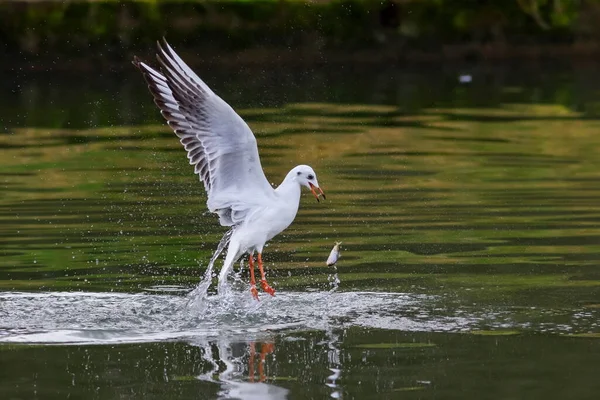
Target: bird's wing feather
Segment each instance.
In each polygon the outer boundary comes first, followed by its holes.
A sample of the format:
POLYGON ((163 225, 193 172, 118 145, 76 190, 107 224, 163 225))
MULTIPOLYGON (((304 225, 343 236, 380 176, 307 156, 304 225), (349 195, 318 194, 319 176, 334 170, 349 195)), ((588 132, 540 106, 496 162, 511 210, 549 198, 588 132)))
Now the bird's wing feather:
POLYGON ((256 139, 248 126, 238 114, 224 101, 211 90, 181 59, 165 41, 163 45, 158 44, 159 51, 157 57, 162 67, 161 73, 135 58, 134 64, 142 71, 156 103, 167 122, 174 130, 188 154, 189 161, 204 184, 208 197, 207 205, 210 211, 219 213, 221 225, 234 225, 242 221, 255 208, 260 207, 274 198, 275 192, 265 177, 260 161, 256 139))

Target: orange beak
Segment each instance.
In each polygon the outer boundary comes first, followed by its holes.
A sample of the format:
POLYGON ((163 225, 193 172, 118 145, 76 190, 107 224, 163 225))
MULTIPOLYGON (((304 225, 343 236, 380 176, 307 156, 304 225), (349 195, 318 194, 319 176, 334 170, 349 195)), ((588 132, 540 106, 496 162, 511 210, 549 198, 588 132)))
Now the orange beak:
POLYGON ((322 196, 324 200, 326 197, 322 189, 319 187, 314 186, 313 184, 309 182, 310 189, 312 193, 318 202, 320 201, 318 196, 322 196), (318 194, 316 190, 320 191, 319 192, 318 194))

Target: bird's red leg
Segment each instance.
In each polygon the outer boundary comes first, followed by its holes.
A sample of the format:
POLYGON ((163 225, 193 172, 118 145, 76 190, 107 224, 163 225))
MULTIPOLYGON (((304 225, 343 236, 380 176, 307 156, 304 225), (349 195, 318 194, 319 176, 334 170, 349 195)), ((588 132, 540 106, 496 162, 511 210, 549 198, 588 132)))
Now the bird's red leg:
MULTIPOLYGON (((259 300, 258 296, 258 292, 255 285, 257 283, 255 282, 254 267, 253 257, 251 254, 249 257, 250 283, 251 287, 250 289, 252 296, 257 300, 259 300)), ((260 255, 259 258, 260 260, 260 255)))
POLYGON ((268 284, 266 280, 264 270, 263 268, 262 257, 261 253, 258 253, 258 265, 261 276, 261 285, 263 290, 267 293, 274 297, 275 293, 274 289, 270 286, 268 284))

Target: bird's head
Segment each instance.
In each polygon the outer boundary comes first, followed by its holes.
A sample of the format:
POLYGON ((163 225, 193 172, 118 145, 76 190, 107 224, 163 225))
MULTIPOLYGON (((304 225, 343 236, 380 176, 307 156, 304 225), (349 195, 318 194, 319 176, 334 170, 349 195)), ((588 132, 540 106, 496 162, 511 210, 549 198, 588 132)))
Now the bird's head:
POLYGON ((327 199, 323 191, 320 187, 318 183, 316 174, 313 169, 309 166, 305 165, 299 165, 294 168, 290 173, 293 179, 301 185, 309 188, 315 197, 318 202, 321 195, 325 199, 327 199))

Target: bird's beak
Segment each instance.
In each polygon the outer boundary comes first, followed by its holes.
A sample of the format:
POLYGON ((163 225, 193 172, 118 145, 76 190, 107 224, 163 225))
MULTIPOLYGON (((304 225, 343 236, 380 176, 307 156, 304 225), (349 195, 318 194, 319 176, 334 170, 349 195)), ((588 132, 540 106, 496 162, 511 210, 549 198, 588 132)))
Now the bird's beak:
POLYGON ((322 196, 324 200, 326 197, 322 189, 321 188, 316 186, 309 182, 310 189, 312 193, 318 202, 320 201, 318 196, 322 196), (317 194, 317 189, 320 192, 318 193, 317 194))

